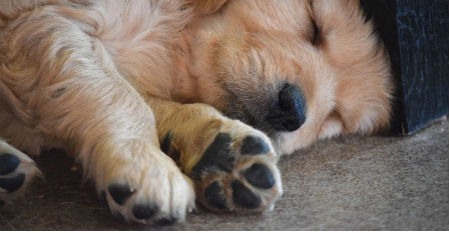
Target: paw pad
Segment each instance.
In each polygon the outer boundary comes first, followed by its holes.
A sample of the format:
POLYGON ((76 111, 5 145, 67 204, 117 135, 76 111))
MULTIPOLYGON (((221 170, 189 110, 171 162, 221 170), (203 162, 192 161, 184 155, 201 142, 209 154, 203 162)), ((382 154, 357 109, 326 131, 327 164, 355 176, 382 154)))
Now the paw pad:
POLYGON ((132 211, 133 211, 134 216, 138 219, 147 219, 151 218, 159 211, 159 207, 155 205, 150 205, 138 204, 134 206, 132 211))
POLYGON ((13 192, 19 189, 23 184, 25 180, 25 174, 21 173, 11 178, 0 178, 0 188, 4 189, 5 190, 9 193, 13 192))
POLYGON ((211 207, 221 210, 227 209, 226 199, 225 199, 222 188, 218 182, 214 182, 206 188, 204 192, 204 195, 206 200, 211 207))
POLYGON ((253 136, 247 136, 242 142, 241 150, 240 151, 242 155, 255 155, 267 153, 270 151, 269 147, 261 138, 253 136))
POLYGON ((170 150, 170 146, 172 142, 173 138, 173 134, 170 130, 165 136, 161 143, 160 147, 163 152, 168 155, 170 150))
POLYGON ((120 205, 123 205, 126 201, 134 192, 134 190, 131 190, 128 185, 117 184, 113 184, 108 187, 108 190, 111 196, 116 203, 120 205))
POLYGON ((10 154, 3 154, 1 155, 0 156, 0 175, 4 175, 8 174, 12 172, 19 166, 20 162, 19 158, 17 156, 10 154))
POLYGON ((257 196, 243 184, 240 181, 234 180, 231 185, 232 187, 232 195, 234 202, 235 203, 240 206, 244 208, 250 209, 254 209, 258 208, 261 203, 261 199, 257 196))
POLYGON ((268 189, 274 186, 275 184, 275 180, 273 175, 269 168, 262 164, 256 163, 257 164, 253 164, 250 168, 243 172, 243 175, 250 184, 256 187, 264 189, 268 189))
POLYGON ((203 155, 202 159, 198 162, 192 170, 192 174, 194 179, 199 179, 202 174, 207 170, 211 170, 216 169, 228 172, 232 170, 234 163, 234 158, 230 155, 231 151, 230 145, 232 140, 230 135, 225 133, 219 133, 216 137, 212 143, 206 150, 203 155))
POLYGON ((170 225, 176 222, 177 220, 177 218, 173 217, 166 217, 168 218, 163 218, 156 221, 156 224, 162 226, 170 225))

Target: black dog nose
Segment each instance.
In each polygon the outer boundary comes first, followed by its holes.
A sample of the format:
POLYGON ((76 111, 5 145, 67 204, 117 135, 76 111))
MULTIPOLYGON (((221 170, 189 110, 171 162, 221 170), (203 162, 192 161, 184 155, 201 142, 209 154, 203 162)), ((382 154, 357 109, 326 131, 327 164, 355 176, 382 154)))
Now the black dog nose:
POLYGON ((289 84, 285 84, 283 88, 279 93, 278 102, 273 105, 270 109, 267 117, 267 121, 273 126, 275 130, 284 131, 294 131, 298 129, 305 121, 306 117, 306 103, 305 98, 303 94, 299 88, 294 85, 289 84))

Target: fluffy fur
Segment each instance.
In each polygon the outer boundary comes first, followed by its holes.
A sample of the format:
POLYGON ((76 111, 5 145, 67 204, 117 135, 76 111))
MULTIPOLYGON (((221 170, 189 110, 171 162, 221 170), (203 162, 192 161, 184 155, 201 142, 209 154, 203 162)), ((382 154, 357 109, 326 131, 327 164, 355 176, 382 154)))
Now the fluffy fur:
MULTIPOLYGON (((145 223, 174 216, 181 221, 186 212, 194 207, 194 188, 199 199, 204 198, 198 190, 213 179, 191 180, 188 176, 218 132, 228 132, 237 143, 246 135, 256 135, 267 142, 271 151, 263 158, 240 163, 242 167, 261 162, 273 172, 277 185, 265 193, 257 191, 263 198, 261 210, 270 208, 282 192, 279 175, 275 165, 278 155, 289 154, 312 143, 318 139, 353 133, 368 134, 387 126, 389 121, 391 88, 388 60, 381 43, 373 32, 372 22, 366 21, 357 0, 281 0, 180 1, 175 0, 121 1, 57 0, 25 1, 2 1, 0 9, 0 135, 7 143, 0 144, 0 152, 12 152, 16 148, 28 154, 38 154, 43 148, 64 147, 80 161, 87 177, 94 180, 99 192, 105 191, 112 182, 129 184, 134 195, 127 205, 116 204, 109 192, 106 196, 112 211, 119 212, 128 219, 145 223), (299 86, 304 94, 307 105, 306 121, 299 129, 292 132, 280 132, 268 127, 264 118, 271 103, 278 98, 280 85, 286 82, 299 86), (133 205, 146 201, 157 202, 161 209, 153 219, 141 219, 132 215, 133 205), (160 143, 169 132, 174 132, 176 149, 180 155, 176 163, 160 149, 160 143)), ((18 169, 30 177, 37 172, 34 168, 18 169)), ((233 193, 225 189, 226 196, 233 193)))

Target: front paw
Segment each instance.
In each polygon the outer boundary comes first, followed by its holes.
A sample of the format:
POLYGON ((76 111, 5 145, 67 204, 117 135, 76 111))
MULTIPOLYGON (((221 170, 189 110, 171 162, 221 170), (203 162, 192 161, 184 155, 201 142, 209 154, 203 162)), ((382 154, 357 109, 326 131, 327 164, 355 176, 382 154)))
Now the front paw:
POLYGON ((162 225, 169 224, 184 220, 186 213, 193 210, 195 197, 193 188, 190 179, 183 175, 171 159, 155 148, 148 155, 144 155, 130 159, 122 159, 114 161, 103 161, 108 165, 102 166, 107 169, 97 178, 97 187, 107 202, 112 212, 121 215, 128 221, 134 221, 146 224, 151 223, 162 225))
POLYGON ((262 211, 268 209, 272 209, 276 200, 282 195, 282 188, 280 174, 276 166, 277 157, 269 140, 264 134, 245 125, 237 121, 226 121, 210 145, 205 150, 198 162, 194 165, 189 173, 196 185, 196 189, 197 197, 204 206, 214 210, 239 211, 262 211))

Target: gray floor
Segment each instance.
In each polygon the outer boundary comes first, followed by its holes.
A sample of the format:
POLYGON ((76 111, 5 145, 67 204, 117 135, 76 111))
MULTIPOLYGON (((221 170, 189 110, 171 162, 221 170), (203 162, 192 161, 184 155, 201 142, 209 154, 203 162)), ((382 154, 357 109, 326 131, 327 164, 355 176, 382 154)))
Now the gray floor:
POLYGON ((258 215, 217 214, 201 209, 187 217, 187 222, 167 227, 156 227, 128 224, 112 217, 105 205, 98 201, 91 185, 82 185, 79 170, 72 169, 73 161, 59 152, 51 152, 37 161, 45 175, 45 181, 35 182, 26 196, 0 210, 0 230, 7 230, 449 230, 449 123, 446 121, 437 123, 413 136, 405 137, 395 137, 343 138, 320 142, 308 149, 291 156, 283 158, 280 164, 283 175, 285 194, 279 201, 274 211, 258 215))

